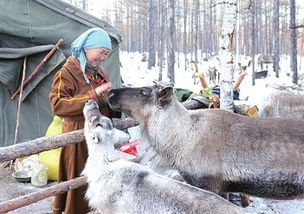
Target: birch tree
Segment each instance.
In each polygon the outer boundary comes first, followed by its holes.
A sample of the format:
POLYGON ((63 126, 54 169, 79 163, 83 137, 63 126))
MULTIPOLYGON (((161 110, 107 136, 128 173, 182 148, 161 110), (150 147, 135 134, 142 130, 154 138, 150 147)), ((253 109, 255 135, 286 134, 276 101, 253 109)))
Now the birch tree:
POLYGON ((174 67, 175 63, 175 48, 176 38, 175 19, 175 0, 169 0, 169 8, 168 6, 169 14, 169 28, 167 44, 168 58, 168 62, 167 60, 168 66, 168 77, 170 81, 170 82, 175 83, 174 67))
POLYGON ((237 0, 227 0, 224 5, 223 24, 222 28, 220 46, 219 50, 219 54, 221 62, 221 69, 220 74, 221 72, 220 88, 221 92, 220 101, 220 105, 221 109, 224 109, 233 112, 234 107, 233 102, 233 63, 232 46, 235 27, 236 23, 237 7, 237 0))

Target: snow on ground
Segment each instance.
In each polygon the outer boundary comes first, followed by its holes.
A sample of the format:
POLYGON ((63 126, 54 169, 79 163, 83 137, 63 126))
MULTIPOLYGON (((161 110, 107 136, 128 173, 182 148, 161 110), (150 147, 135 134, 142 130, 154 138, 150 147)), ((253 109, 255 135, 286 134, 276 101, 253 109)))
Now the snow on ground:
MULTIPOLYGON (((258 105, 262 98, 279 86, 284 86, 289 89, 290 92, 297 94, 304 94, 304 92, 297 90, 299 87, 292 84, 291 76, 286 75, 290 73, 289 64, 289 57, 285 56, 281 57, 280 66, 282 71, 280 78, 275 78, 275 74, 271 71, 266 79, 260 79, 256 80, 256 85, 252 86, 251 74, 246 76, 240 87, 240 99, 247 100, 248 104, 258 105)), ((151 70, 147 69, 147 62, 141 62, 142 57, 141 53, 130 53, 122 52, 120 56, 122 65, 121 72, 125 85, 142 86, 152 85, 153 80, 158 79, 159 67, 157 66, 152 68, 151 70)), ((283 201, 263 199, 254 197, 250 197, 252 203, 244 209, 244 212, 258 214, 304 214, 304 200, 299 200, 283 201)), ((191 67, 187 66, 187 71, 184 70, 185 66, 183 62, 180 62, 180 66, 175 68, 175 81, 176 79, 175 87, 188 89, 194 91, 198 91, 200 88, 199 84, 195 85, 193 82, 191 67)), ((163 81, 168 81, 166 74, 166 67, 163 70, 163 81)), ((202 61, 199 67, 202 68, 206 68, 206 62, 202 61)), ((304 89, 304 81, 303 79, 299 81, 299 85, 304 89)), ((298 71, 299 76, 304 76, 304 69, 298 71)), ((302 57, 302 62, 298 61, 298 65, 304 65, 304 57, 302 57)), ((245 57, 239 57, 239 59, 245 60, 245 57)), ((249 69, 249 73, 251 73, 251 66, 249 69)), ((235 74, 235 79, 237 78, 237 74, 235 74)), ((182 55, 179 59, 183 59, 182 55)))

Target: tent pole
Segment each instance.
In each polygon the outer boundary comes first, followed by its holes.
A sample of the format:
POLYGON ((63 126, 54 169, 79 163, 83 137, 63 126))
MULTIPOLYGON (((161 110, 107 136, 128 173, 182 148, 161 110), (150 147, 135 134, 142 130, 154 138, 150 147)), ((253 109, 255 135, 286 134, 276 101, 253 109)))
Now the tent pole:
POLYGON ((63 39, 60 39, 56 44, 43 59, 36 67, 34 70, 24 82, 23 86, 19 87, 14 93, 11 97, 11 99, 15 99, 15 98, 20 92, 33 78, 38 72, 40 68, 54 53, 63 43, 63 39))
MULTIPOLYGON (((17 141, 18 135, 19 126, 20 118, 21 101, 22 94, 23 90, 22 90, 24 85, 25 75, 27 64, 27 56, 24 57, 23 65, 22 80, 21 85, 21 89, 20 96, 18 101, 17 110, 16 122, 15 133, 13 145, 15 145, 17 141)), ((11 170, 13 162, 13 160, 10 161, 9 169, 11 170)))

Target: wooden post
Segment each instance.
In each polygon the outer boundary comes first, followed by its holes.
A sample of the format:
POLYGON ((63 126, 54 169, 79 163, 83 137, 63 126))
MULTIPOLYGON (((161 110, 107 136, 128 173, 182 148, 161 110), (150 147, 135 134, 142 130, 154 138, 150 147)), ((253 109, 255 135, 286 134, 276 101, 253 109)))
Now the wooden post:
POLYGON ((12 96, 11 95, 11 99, 14 99, 20 92, 33 78, 38 72, 41 67, 54 53, 63 43, 63 39, 60 39, 55 45, 43 59, 37 66, 34 70, 24 82, 24 84, 16 90, 12 96))

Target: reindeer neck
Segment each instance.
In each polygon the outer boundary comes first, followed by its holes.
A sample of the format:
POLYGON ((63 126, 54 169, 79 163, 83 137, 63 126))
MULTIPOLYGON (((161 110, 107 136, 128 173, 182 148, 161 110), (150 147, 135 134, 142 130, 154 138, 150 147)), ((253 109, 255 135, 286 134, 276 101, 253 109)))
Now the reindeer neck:
POLYGON ((140 122, 141 129, 143 133, 143 136, 148 136, 152 138, 150 139, 146 139, 151 142, 152 142, 156 140, 156 138, 161 137, 159 133, 163 133, 163 130, 168 130, 168 134, 171 135, 175 135, 174 131, 180 130, 180 127, 179 129, 181 123, 189 123, 190 126, 191 121, 190 114, 188 110, 181 104, 178 101, 174 96, 175 99, 173 99, 171 104, 163 108, 161 108, 157 109, 151 117, 147 120, 141 123, 140 122))
POLYGON ((88 146, 88 152, 89 156, 88 157, 88 161, 94 161, 96 165, 103 165, 107 164, 112 161, 118 157, 117 152, 114 148, 114 146, 112 145, 102 144, 104 145, 97 144, 92 145, 88 146))

